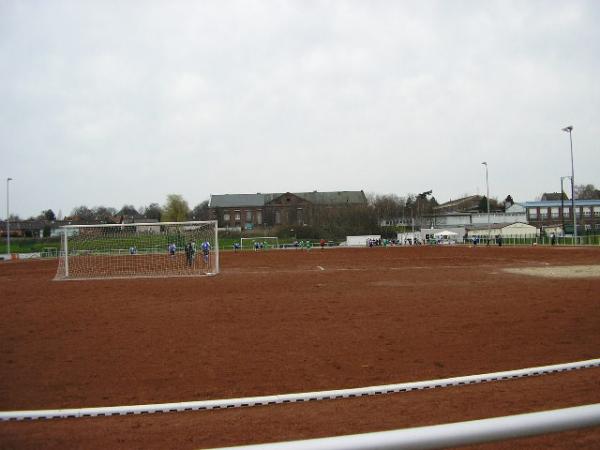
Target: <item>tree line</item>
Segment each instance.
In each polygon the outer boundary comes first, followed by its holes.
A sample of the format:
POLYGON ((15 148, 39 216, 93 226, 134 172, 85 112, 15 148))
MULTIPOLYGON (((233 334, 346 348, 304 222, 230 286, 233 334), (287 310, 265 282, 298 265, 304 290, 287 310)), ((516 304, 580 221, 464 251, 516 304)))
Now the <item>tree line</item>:
MULTIPOLYGON (((75 207, 68 216, 61 217, 60 213, 57 215, 52 209, 44 210, 36 217, 30 217, 29 220, 38 220, 53 221, 57 220, 78 221, 96 221, 106 223, 117 223, 122 220, 138 219, 142 218, 166 222, 178 222, 190 220, 209 220, 210 216, 208 207, 209 201, 205 200, 194 207, 190 208, 187 202, 181 195, 176 194, 172 194, 167 196, 166 204, 151 203, 146 206, 141 206, 137 208, 130 204, 125 204, 119 209, 112 207, 102 206, 90 207, 83 205, 75 207)), ((11 215, 9 220, 14 221, 22 220, 16 215, 11 215)))
MULTIPOLYGON (((369 194, 367 205, 348 209, 339 209, 323 212, 311 227, 304 229, 302 233, 328 236, 363 233, 381 233, 381 223, 395 224, 399 221, 404 224, 419 223, 424 216, 431 216, 438 203, 430 190, 422 193, 399 196, 395 194, 369 194)), ((82 221, 95 221, 107 223, 117 223, 122 220, 129 221, 133 219, 147 219, 168 222, 177 222, 189 220, 210 220, 209 201, 205 200, 191 208, 184 198, 177 194, 170 194, 163 205, 154 202, 137 208, 130 204, 124 204, 120 209, 104 206, 89 207, 84 205, 75 207, 63 220, 82 221)), ((600 191, 592 184, 575 185, 575 198, 580 199, 600 199, 600 191)), ((502 202, 495 198, 490 198, 489 205, 491 211, 501 212, 514 201, 509 194, 502 202)), ((42 211, 37 217, 29 218, 49 221, 62 220, 62 217, 56 215, 52 209, 42 211)), ((480 200, 477 210, 481 212, 487 212, 488 200, 484 195, 480 200)), ((21 221, 17 215, 11 215, 10 221, 21 221)))

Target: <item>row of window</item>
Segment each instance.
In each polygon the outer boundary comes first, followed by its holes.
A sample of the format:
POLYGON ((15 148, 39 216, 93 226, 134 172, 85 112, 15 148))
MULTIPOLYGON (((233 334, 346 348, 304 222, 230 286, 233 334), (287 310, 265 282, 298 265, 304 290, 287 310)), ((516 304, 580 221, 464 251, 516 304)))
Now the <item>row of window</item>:
MULTIPOLYGON (((245 223, 251 224, 262 225, 263 222, 262 210, 258 209, 259 210, 245 210, 244 215, 245 223)), ((235 223, 241 223, 241 210, 232 210, 234 211, 225 210, 223 213, 223 221, 230 224, 232 216, 235 223)), ((296 213, 296 223, 300 225, 304 224, 304 216, 302 208, 297 208, 296 213)), ((275 212, 275 224, 278 225, 282 224, 282 211, 278 209, 275 212)), ((285 218, 284 223, 287 223, 287 211, 283 211, 285 218)))
MULTIPOLYGON (((542 208, 538 210, 537 208, 528 208, 528 215, 530 219, 560 218, 561 216, 559 207, 554 207, 550 208, 542 208)), ((584 207, 580 208, 576 208, 577 217, 582 217, 582 213, 584 217, 600 217, 600 208, 596 207, 584 207)), ((564 217, 572 217, 571 212, 571 207, 564 206, 564 217)))
MULTIPOLYGON (((245 223, 255 223, 258 225, 262 225, 262 210, 245 210, 245 223)), ((231 220, 232 214, 233 216, 234 222, 239 223, 241 222, 241 210, 235 210, 231 213, 232 212, 226 210, 223 214, 223 221, 228 224, 231 220)))

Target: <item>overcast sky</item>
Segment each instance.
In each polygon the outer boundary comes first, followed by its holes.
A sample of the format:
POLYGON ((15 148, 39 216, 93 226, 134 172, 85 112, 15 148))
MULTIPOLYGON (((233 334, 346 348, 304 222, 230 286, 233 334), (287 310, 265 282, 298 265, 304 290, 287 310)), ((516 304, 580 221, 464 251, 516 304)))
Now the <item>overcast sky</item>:
POLYGON ((510 193, 516 201, 534 200, 542 192, 560 190, 560 177, 571 174, 569 136, 560 129, 572 124, 576 183, 600 184, 600 2, 596 1, 162 1, 0 1, 0 174, 2 178, 0 218, 6 217, 6 178, 10 176, 10 211, 25 218, 49 208, 66 216, 76 207, 164 204, 168 193, 182 194, 192 208, 212 194, 300 191, 363 190, 368 193, 407 195, 431 189, 439 202, 486 191, 484 160, 489 164, 490 195, 503 200, 510 193))

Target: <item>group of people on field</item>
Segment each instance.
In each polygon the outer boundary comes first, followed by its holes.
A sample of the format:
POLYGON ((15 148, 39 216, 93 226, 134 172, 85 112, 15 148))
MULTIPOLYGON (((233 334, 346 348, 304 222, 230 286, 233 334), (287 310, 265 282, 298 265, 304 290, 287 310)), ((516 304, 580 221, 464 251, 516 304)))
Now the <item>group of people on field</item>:
MULTIPOLYGON (((194 241, 190 241, 185 245, 184 250, 186 257, 187 264, 191 267, 194 263, 196 252, 196 244, 194 241)), ((204 263, 208 265, 211 246, 208 241, 204 241, 201 245, 201 250, 203 257, 204 263)), ((175 243, 170 243, 168 246, 168 254, 173 257, 177 254, 177 248, 175 243)))

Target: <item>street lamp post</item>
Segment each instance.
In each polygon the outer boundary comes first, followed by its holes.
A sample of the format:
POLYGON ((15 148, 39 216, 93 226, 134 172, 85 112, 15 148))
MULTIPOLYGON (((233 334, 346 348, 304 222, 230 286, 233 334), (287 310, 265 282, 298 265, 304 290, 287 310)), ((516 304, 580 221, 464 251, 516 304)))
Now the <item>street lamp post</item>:
POLYGON ((563 183, 564 179, 568 178, 572 178, 569 176, 562 176, 561 178, 560 176, 561 184, 561 215, 562 223, 563 237, 564 235, 565 226, 564 219, 564 192, 563 183))
POLYGON ((7 235, 7 252, 10 259, 10 215, 9 198, 10 200, 9 191, 9 182, 13 179, 9 177, 6 181, 7 187, 6 191, 7 193, 7 215, 6 219, 7 235))
POLYGON ((574 229, 573 233, 575 244, 577 241, 577 233, 576 214, 575 207, 574 184, 575 183, 574 176, 574 170, 573 155, 572 134, 573 126, 567 126, 561 130, 569 133, 570 141, 571 159, 572 173, 571 177, 572 197, 572 203, 573 225, 574 229))
POLYGON ((481 162, 483 163, 481 164, 485 166, 486 176, 486 185, 487 211, 488 233, 487 245, 489 245, 490 241, 491 231, 490 216, 490 212, 489 191, 489 187, 488 170, 488 166, 487 162, 481 162))

